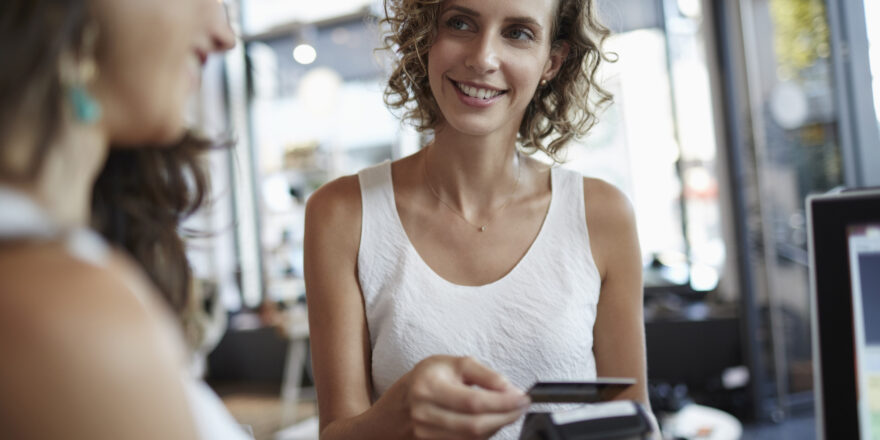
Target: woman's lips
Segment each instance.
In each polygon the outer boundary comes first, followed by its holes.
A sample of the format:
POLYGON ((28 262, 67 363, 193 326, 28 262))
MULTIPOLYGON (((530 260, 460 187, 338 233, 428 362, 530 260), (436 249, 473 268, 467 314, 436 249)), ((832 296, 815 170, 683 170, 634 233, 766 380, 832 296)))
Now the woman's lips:
POLYGON ((507 92, 506 90, 498 91, 500 90, 489 88, 484 88, 456 82, 450 78, 450 82, 455 90, 459 98, 464 104, 472 107, 483 108, 489 107, 501 99, 507 92), (466 88, 472 94, 487 96, 483 98, 476 96, 471 96, 463 91, 462 88, 466 88), (493 96, 488 97, 491 93, 498 93, 493 96))

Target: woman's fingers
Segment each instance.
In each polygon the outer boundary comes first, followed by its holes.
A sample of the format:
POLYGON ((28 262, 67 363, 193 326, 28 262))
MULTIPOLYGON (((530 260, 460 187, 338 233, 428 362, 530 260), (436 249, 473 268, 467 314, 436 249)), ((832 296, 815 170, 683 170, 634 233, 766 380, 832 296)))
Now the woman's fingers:
POLYGON ((464 414, 434 405, 426 404, 413 409, 412 417, 417 423, 417 428, 423 437, 418 438, 443 438, 447 436, 455 438, 487 438, 503 427, 514 422, 522 415, 525 408, 521 407, 511 411, 498 413, 470 414, 464 414))
POLYGON ((508 381, 500 374, 470 357, 462 357, 456 359, 456 367, 465 384, 470 385, 476 385, 486 389, 498 391, 506 391, 512 387, 508 381))
POLYGON ((498 373, 470 358, 458 358, 446 356, 436 356, 425 360, 413 370, 409 391, 410 416, 413 423, 414 434, 420 439, 440 439, 451 438, 484 439, 492 435, 505 425, 515 422, 529 405, 530 399, 498 373))
POLYGON ((492 413, 504 413, 517 410, 528 405, 530 401, 524 393, 509 383, 503 376, 469 357, 446 358, 444 363, 446 368, 442 367, 423 375, 423 379, 415 391, 420 394, 421 400, 427 401, 455 412, 471 414, 492 413))
POLYGON ((444 384, 434 387, 432 400, 438 405, 452 411, 467 414, 498 413, 504 413, 518 410, 525 407, 529 404, 529 399, 521 393, 516 391, 510 391, 500 392, 471 387, 461 384, 444 384))

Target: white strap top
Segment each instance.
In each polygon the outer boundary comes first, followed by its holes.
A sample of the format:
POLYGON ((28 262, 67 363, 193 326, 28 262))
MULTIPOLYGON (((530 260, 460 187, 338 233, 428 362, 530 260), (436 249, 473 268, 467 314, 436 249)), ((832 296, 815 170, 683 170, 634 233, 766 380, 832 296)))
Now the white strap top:
MULTIPOLYGON (((583 176, 558 167, 551 170, 552 195, 548 212, 540 231, 528 251, 511 271, 499 280, 482 286, 461 286, 442 278, 425 263, 409 240, 398 215, 394 198, 390 161, 359 172, 363 211, 361 241, 358 258, 358 276, 364 300, 372 351, 372 376, 374 399, 378 398, 396 381, 422 359, 437 354, 472 356, 505 376, 522 390, 539 380, 588 380, 596 377, 596 366, 592 350, 594 325, 601 282, 591 251, 585 216, 583 176)), ((495 439, 515 439, 520 428, 517 423, 499 432, 495 439)))
MULTIPOLYGON (((29 238, 47 240, 62 240, 70 254, 80 260, 96 266, 102 266, 108 264, 110 253, 109 245, 94 231, 85 228, 63 231, 56 226, 39 206, 23 194, 0 186, 0 240, 7 239, 29 238)), ((181 365, 181 379, 188 402, 200 439, 205 440, 245 440, 250 438, 240 428, 232 416, 228 413, 220 400, 203 381, 191 377, 181 365)), ((137 288, 131 291, 136 297, 137 288)))

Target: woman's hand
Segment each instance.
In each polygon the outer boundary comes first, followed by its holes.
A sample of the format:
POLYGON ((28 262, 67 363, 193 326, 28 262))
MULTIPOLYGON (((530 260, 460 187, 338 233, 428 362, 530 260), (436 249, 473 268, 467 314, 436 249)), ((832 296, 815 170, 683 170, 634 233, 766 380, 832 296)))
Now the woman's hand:
POLYGON ((414 439, 484 439, 492 436, 502 427, 515 421, 524 413, 530 402, 526 395, 508 382, 503 376, 469 357, 433 356, 420 362, 404 378, 404 404, 408 413, 414 439))

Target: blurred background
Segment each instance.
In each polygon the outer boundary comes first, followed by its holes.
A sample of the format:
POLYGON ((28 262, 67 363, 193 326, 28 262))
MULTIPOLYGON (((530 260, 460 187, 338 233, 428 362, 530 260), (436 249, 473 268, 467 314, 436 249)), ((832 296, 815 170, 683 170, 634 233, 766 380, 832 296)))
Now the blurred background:
MULTIPOLYGON (((672 415, 690 403, 723 411, 746 425, 741 438, 814 437, 805 196, 840 187, 880 186, 880 0, 598 0, 601 18, 614 31, 605 48, 618 54, 619 62, 602 67, 603 83, 616 97, 589 135, 569 146, 565 167, 614 183, 630 197, 636 209, 645 274, 645 306, 652 405, 672 415)), ((379 50, 381 3, 375 0, 229 0, 229 14, 241 41, 234 51, 209 63, 200 97, 192 106, 193 123, 210 135, 234 139, 236 148, 212 153, 210 160, 214 204, 184 225, 200 233, 190 239, 190 252, 203 296, 203 317, 191 326, 198 346, 193 365, 217 391, 240 421, 251 426, 257 438, 315 438, 315 395, 311 384, 302 260, 304 207, 309 195, 323 183, 381 161, 403 157, 420 149, 425 139, 384 107, 383 90, 390 58, 379 50)))

